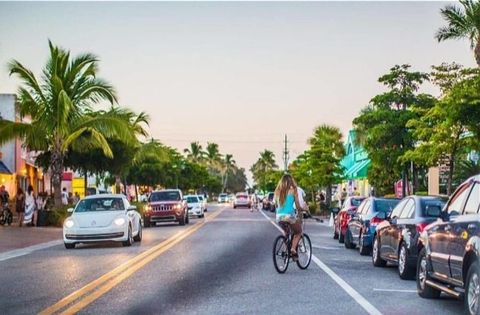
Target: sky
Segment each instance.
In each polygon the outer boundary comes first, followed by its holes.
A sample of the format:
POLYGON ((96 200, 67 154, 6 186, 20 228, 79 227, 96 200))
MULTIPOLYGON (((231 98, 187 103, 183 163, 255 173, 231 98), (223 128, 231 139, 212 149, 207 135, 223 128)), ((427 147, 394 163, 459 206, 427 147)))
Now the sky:
MULTIPOLYGON (((119 103, 132 109, 149 113, 151 120, 149 129, 151 136, 182 151, 193 141, 198 141, 205 147, 207 141, 219 143, 222 153, 233 154, 238 165, 247 169, 258 159, 260 150, 269 149, 276 154, 277 164, 282 165, 283 135, 288 134, 290 161, 307 148, 307 141, 316 126, 327 124, 338 126, 345 136, 352 127, 352 121, 373 96, 385 90, 376 80, 396 64, 410 63, 413 70, 428 71, 431 65, 455 61, 466 66, 475 66, 473 54, 467 41, 437 42, 434 38, 435 31, 444 24, 439 12, 446 2, 175 2, 148 2, 18 3, 0 2, 0 93, 15 93, 19 82, 8 75, 7 62, 15 58, 39 75, 48 55, 48 39, 76 54, 91 51, 101 59, 99 76, 114 85, 119 95, 119 103)), ((424 92, 437 93, 431 86, 426 86, 424 92)))

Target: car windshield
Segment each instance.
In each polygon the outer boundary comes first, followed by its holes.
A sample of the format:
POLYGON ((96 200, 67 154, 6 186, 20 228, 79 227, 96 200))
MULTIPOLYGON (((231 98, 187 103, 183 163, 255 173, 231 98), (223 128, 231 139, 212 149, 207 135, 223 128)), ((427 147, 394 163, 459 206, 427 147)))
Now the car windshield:
POLYGON ((392 199, 390 200, 377 200, 375 201, 376 209, 377 212, 381 212, 390 213, 394 207, 398 204, 400 200, 392 199))
POLYGON ((431 217, 437 217, 439 216, 441 211, 445 205, 448 199, 432 199, 430 200, 422 200, 421 204, 422 208, 422 213, 424 217, 430 216, 431 217), (427 206, 431 208, 434 207, 439 209, 437 210, 439 211, 433 211, 430 209, 429 213, 427 213, 427 206))
POLYGON ((220 194, 219 197, 226 197, 228 195, 226 194, 220 194))
POLYGON ((244 198, 244 199, 248 197, 246 196, 248 195, 240 194, 235 197, 237 198, 244 198))
POLYGON ((198 203, 199 201, 197 197, 191 196, 189 196, 186 199, 188 204, 189 203, 198 203))
POLYGON ((162 191, 158 192, 152 192, 152 193, 149 200, 150 202, 167 201, 180 201, 181 199, 180 193, 177 191, 162 191))
POLYGON ((204 200, 204 197, 202 196, 198 196, 199 200, 202 201, 204 200))
POLYGON ((105 211, 110 211, 125 210, 124 203, 122 198, 92 198, 90 199, 84 199, 80 201, 75 209, 75 212, 84 212, 105 211))

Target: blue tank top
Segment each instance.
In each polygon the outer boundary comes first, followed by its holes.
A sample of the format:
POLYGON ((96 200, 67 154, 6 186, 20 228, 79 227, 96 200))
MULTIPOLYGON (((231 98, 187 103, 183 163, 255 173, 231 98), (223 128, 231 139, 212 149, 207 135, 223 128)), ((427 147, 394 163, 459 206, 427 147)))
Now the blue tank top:
POLYGON ((284 204, 279 206, 276 210, 276 219, 278 222, 283 221, 292 222, 292 223, 296 221, 296 212, 294 206, 295 199, 293 194, 289 193, 286 197, 284 204))

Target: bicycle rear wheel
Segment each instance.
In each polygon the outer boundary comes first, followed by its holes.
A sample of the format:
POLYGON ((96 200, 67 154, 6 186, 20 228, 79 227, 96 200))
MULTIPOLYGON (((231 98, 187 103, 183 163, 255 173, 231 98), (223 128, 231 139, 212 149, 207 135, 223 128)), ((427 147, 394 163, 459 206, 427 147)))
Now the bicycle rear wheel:
POLYGON ((275 239, 273 249, 273 260, 275 268, 276 269, 278 273, 285 273, 288 267, 289 263, 289 250, 287 240, 287 238, 281 235, 275 239))
POLYGON ((307 269, 311 261, 312 253, 312 248, 310 239, 308 235, 303 233, 302 237, 299 242, 297 249, 298 257, 297 264, 300 269, 307 269))

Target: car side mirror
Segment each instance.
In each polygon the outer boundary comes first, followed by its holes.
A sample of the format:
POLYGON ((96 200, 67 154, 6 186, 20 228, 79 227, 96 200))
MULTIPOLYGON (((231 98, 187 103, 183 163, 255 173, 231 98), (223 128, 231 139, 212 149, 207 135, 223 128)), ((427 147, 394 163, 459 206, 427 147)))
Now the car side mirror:
POLYGON ((74 209, 75 208, 68 208, 67 211, 69 213, 73 213, 74 209))

